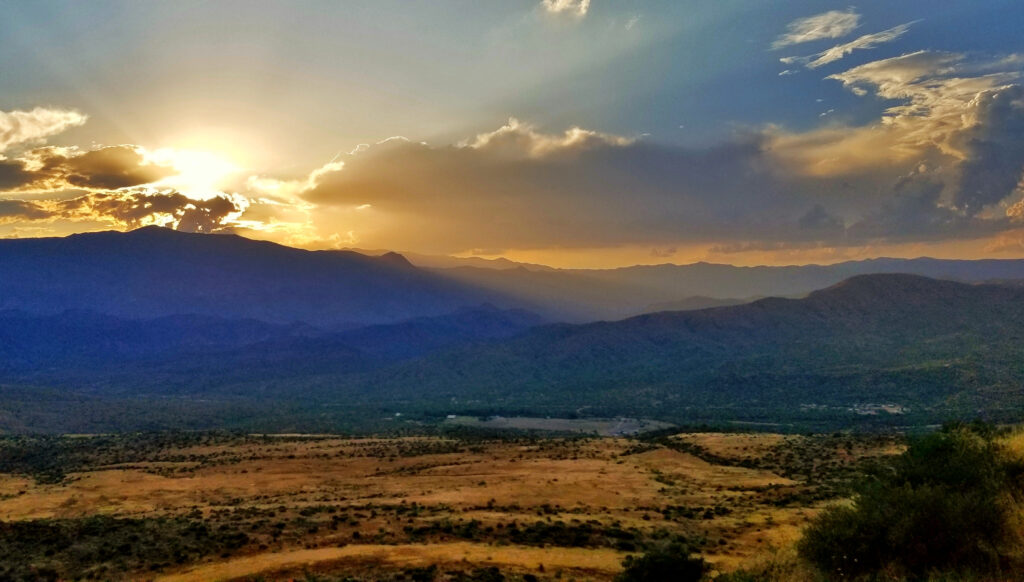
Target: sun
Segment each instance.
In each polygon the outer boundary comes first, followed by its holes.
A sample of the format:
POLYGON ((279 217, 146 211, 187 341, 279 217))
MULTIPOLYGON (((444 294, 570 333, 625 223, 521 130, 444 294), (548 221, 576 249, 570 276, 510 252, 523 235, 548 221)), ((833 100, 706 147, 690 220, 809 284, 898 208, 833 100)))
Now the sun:
POLYGON ((162 148, 151 153, 151 157, 154 163, 173 168, 175 174, 160 181, 160 185, 172 187, 193 198, 208 198, 218 195, 229 180, 242 169, 225 155, 209 151, 185 149, 162 148))

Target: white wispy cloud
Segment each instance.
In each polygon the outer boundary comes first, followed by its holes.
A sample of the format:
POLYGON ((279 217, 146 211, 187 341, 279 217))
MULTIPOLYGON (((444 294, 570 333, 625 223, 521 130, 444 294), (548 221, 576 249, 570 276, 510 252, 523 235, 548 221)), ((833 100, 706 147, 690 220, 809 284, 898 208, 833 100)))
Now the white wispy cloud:
POLYGON ((590 6, 590 0, 542 0, 541 4, 546 11, 553 14, 567 14, 579 17, 586 16, 590 6))
POLYGON ((84 124, 89 117, 79 112, 72 110, 37 107, 29 111, 16 110, 8 112, 0 111, 0 153, 14 145, 39 141, 47 137, 58 134, 69 128, 84 124))
POLYGON ((840 38, 852 32, 859 25, 860 15, 852 9, 845 11, 830 11, 793 21, 787 27, 787 32, 773 42, 772 47, 776 49, 796 44, 825 39, 840 38))
POLYGON ((840 60, 855 51, 872 49, 882 44, 896 40, 905 34, 914 22, 909 22, 877 33, 867 34, 859 37, 852 41, 835 46, 816 54, 805 57, 788 57, 780 60, 785 64, 790 64, 797 62, 804 64, 807 68, 814 69, 840 60))

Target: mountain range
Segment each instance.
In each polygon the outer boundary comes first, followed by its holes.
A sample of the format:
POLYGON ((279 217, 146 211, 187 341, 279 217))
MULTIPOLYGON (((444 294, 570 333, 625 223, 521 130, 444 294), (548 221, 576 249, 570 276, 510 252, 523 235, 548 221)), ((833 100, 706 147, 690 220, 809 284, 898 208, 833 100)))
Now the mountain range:
POLYGON ((469 260, 472 266, 418 268, 401 255, 382 251, 373 257, 352 251, 308 251, 230 235, 202 235, 146 226, 136 231, 87 233, 58 238, 0 240, 0 310, 14 310, 37 315, 55 315, 68 310, 87 311, 130 319, 153 319, 170 315, 193 314, 229 319, 251 319, 277 324, 303 323, 320 328, 343 329, 364 325, 399 322, 414 317, 442 315, 488 303, 503 309, 518 308, 536 312, 548 320, 579 323, 623 318, 657 310, 681 310, 747 302, 766 296, 800 296, 860 274, 902 273, 967 282, 1024 280, 1024 260, 879 259, 824 265, 768 267, 740 267, 707 263, 641 266, 605 270, 558 269, 500 261, 469 260))
POLYGON ((1024 334, 1024 261, 875 260, 827 266, 742 268, 719 265, 654 266, 590 272, 523 268, 417 268, 397 254, 372 257, 345 251, 305 251, 228 235, 201 235, 147 228, 127 233, 94 233, 60 239, 0 240, 0 429, 87 430, 134 427, 131 409, 151 427, 193 426, 212 414, 217 424, 229 417, 247 427, 309 429, 296 419, 326 427, 357 426, 387 410, 427 421, 455 413, 547 415, 640 416, 671 421, 814 422, 818 426, 843 426, 862 419, 914 424, 967 415, 1010 416, 1024 410, 1020 389, 1024 374, 1017 347, 1024 334), (594 321, 601 314, 639 312, 666 297, 678 297, 657 307, 673 309, 608 321, 594 321), (728 299, 785 293, 792 298, 728 299), (886 273, 900 269, 939 277, 886 273), (116 423, 104 411, 120 410, 116 423))
POLYGON ((246 318, 281 324, 300 322, 319 327, 339 327, 394 322, 418 316, 440 315, 483 302, 502 303, 501 295, 415 268, 399 254, 371 257, 348 251, 307 251, 230 235, 205 235, 180 232, 158 227, 146 227, 134 231, 78 234, 62 238, 16 239, 0 240, 0 310, 17 310, 32 314, 57 314, 69 310, 89 311, 130 319, 151 319, 170 315, 193 314, 232 319, 246 318))

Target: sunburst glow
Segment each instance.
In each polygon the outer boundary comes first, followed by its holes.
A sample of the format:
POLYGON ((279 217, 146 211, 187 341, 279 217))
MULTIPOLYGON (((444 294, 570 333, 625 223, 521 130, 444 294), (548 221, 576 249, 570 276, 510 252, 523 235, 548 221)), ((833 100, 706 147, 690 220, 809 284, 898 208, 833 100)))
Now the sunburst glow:
POLYGON ((192 197, 204 199, 218 195, 229 180, 242 170, 239 166, 222 154, 199 150, 181 150, 169 148, 162 148, 151 153, 150 158, 155 163, 173 168, 176 174, 161 181, 160 185, 175 188, 192 197))

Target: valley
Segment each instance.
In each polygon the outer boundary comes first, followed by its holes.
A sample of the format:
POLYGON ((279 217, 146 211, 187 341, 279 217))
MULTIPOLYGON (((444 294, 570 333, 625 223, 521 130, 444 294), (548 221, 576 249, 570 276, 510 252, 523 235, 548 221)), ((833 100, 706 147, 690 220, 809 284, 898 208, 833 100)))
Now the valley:
MULTIPOLYGON (((100 433, 109 431, 230 429, 257 432, 369 432, 399 429, 422 431, 441 426, 449 416, 573 419, 644 418, 683 427, 756 428, 778 432, 900 430, 977 417, 996 422, 1013 422, 1024 409, 1019 387, 1024 378, 1016 347, 1024 327, 1024 287, 1009 281, 974 283, 883 272, 858 275, 795 298, 767 297, 745 303, 643 314, 616 320, 570 323, 552 318, 553 303, 539 309, 513 286, 498 291, 453 281, 392 256, 368 257, 352 253, 310 252, 229 236, 211 236, 143 229, 127 233, 103 233, 56 239, 0 241, 1 268, 11 275, 0 283, 0 432, 100 433), (84 257, 112 273, 136 260, 140 251, 161 258, 116 282, 94 275, 80 278, 68 263, 84 257), (161 277, 183 277, 188 252, 200 252, 204 263, 188 293, 166 293, 158 283, 161 277), (61 260, 44 257, 39 249, 70 248, 61 260), (19 265, 30 265, 40 273, 18 277, 19 265), (360 323, 351 310, 375 316, 360 323), (46 308, 32 302, 47 295, 46 308)), ((1013 274, 1017 261, 857 263, 857 268, 926 267, 966 278, 1013 274)), ((724 295, 750 293, 764 277, 814 281, 822 268, 808 266, 801 271, 727 268, 724 295)), ((682 267, 666 271, 677 285, 704 284, 682 267)), ((633 283, 650 287, 645 278, 664 270, 643 269, 633 283)), ((570 286, 561 299, 576 301, 570 286)))
POLYGON ((690 433, 657 432, 634 438, 460 430, 443 436, 371 437, 354 438, 325 435, 265 436, 223 433, 56 437, 6 437, 0 440, 0 560, 10 579, 50 570, 61 577, 162 580, 284 580, 293 578, 395 580, 432 567, 439 580, 462 580, 496 567, 509 580, 612 580, 624 557, 675 539, 697 547, 721 571, 730 571, 776 551, 789 552, 802 527, 826 503, 847 494, 850 481, 865 462, 901 452, 902 438, 889 436, 690 433), (35 542, 29 548, 16 539, 32 530, 35 542))

